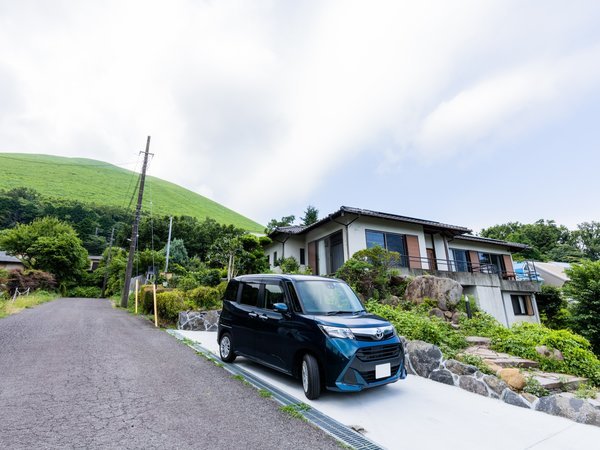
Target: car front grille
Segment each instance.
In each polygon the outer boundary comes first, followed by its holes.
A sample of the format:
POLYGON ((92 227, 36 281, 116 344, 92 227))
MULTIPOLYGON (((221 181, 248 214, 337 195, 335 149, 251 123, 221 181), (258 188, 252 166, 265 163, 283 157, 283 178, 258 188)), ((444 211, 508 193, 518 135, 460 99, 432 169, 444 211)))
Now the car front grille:
POLYGON ((356 354, 357 358, 363 361, 367 362, 383 360, 396 357, 401 354, 401 344, 397 343, 393 344, 388 344, 379 346, 367 347, 362 348, 358 350, 356 354))

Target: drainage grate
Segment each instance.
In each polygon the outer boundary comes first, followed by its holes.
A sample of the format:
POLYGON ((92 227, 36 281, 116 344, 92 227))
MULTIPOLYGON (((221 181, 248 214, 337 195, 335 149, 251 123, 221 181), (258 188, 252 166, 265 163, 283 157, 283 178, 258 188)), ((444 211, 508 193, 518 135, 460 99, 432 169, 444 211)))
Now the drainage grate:
MULTIPOLYGON (((347 445, 357 450, 380 450, 382 448, 359 433, 312 407, 310 409, 299 411, 306 419, 337 439, 347 445)), ((287 393, 268 383, 253 374, 234 364, 225 363, 215 357, 213 353, 203 347, 196 343, 190 346, 207 357, 222 364, 227 371, 235 375, 241 375, 247 381, 258 389, 264 389, 270 392, 275 400, 285 406, 298 404, 302 402, 287 393)), ((184 340, 184 336, 176 330, 167 330, 167 332, 180 340, 184 340)))

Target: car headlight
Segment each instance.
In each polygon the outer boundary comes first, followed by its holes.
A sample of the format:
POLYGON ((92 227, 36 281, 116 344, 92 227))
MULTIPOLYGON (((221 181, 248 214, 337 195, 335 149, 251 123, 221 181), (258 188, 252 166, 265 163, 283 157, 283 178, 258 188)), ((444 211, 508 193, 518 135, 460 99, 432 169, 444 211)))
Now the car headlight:
POLYGON ((354 339, 354 335, 350 329, 346 327, 337 327, 331 326, 319 325, 319 326, 325 334, 333 338, 339 338, 354 339))

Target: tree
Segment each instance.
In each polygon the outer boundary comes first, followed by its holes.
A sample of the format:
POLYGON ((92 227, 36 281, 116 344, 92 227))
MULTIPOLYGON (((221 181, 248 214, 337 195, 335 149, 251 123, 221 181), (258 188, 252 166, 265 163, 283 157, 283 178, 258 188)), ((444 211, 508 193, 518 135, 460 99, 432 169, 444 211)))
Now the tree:
POLYGON ((600 260, 600 222, 591 221, 593 222, 585 222, 577 225, 577 229, 574 233, 576 241, 579 247, 583 252, 586 257, 593 261, 597 261, 600 260))
MULTIPOLYGON (((186 265, 189 259, 186 247, 182 239, 172 239, 169 252, 169 258, 170 262, 184 266, 186 265)), ((166 245, 161 252, 166 256, 166 245)))
POLYGON ((88 255, 75 231, 70 225, 55 218, 45 217, 34 221, 27 225, 20 224, 13 228, 0 232, 0 247, 10 254, 15 255, 29 268, 47 271, 53 274, 59 283, 67 281, 73 281, 79 278, 87 266, 88 262, 88 255))
POLYGON ((536 294, 536 300, 542 323, 550 328, 557 329, 563 329, 568 327, 568 319, 567 302, 563 297, 560 289, 556 287, 548 285, 543 285, 540 292, 536 294))
POLYGON ((572 307, 573 326, 575 331, 587 338, 592 345, 596 354, 600 354, 600 261, 585 261, 581 264, 575 265, 565 271, 570 280, 563 288, 565 293, 575 301, 572 307))
POLYGON ((304 226, 309 226, 318 221, 318 212, 319 212, 314 206, 310 205, 308 205, 304 213, 304 217, 301 218, 303 227, 304 226))
POLYGON ((515 259, 529 259, 546 261, 567 255, 570 260, 578 260, 581 254, 576 245, 574 237, 570 231, 563 225, 557 225, 554 220, 547 220, 541 219, 531 224, 522 224, 518 222, 511 222, 506 224, 496 225, 481 231, 481 236, 491 238, 504 240, 512 242, 527 244, 530 248, 522 251, 517 255, 515 259))
POLYGON ((289 215, 291 216, 285 216, 283 217, 279 220, 275 219, 271 219, 267 225, 267 226, 264 233, 269 234, 275 230, 276 228, 281 227, 291 226, 295 220, 295 216, 293 215, 289 215))

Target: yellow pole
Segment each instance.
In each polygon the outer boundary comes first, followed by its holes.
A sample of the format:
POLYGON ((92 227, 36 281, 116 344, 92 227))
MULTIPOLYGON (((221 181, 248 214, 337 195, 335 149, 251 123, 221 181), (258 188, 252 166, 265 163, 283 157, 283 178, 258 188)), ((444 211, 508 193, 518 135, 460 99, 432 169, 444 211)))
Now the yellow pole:
POLYGON ((157 307, 156 288, 156 284, 153 284, 153 293, 154 309, 155 327, 158 327, 158 316, 157 307))
POLYGON ((135 283, 135 313, 137 316, 138 312, 138 299, 139 283, 139 279, 136 278, 135 283))

